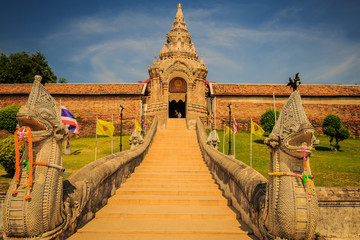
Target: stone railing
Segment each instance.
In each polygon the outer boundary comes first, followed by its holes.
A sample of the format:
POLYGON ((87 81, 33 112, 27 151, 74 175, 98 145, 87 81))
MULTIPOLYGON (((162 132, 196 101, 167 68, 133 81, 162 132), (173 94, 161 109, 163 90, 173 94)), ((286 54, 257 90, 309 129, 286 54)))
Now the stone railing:
POLYGON ((207 140, 207 135, 200 119, 197 119, 196 130, 199 144, 205 161, 217 183, 224 192, 224 195, 231 200, 232 205, 240 214, 240 218, 252 229, 254 234, 261 239, 262 239, 259 222, 260 214, 264 207, 267 179, 252 168, 241 162, 233 158, 223 154, 206 144, 207 140))
POLYGON ((68 237, 72 234, 79 228, 92 219, 97 211, 107 204, 108 198, 114 195, 116 191, 124 181, 142 161, 150 148, 152 141, 156 133, 158 120, 154 118, 152 125, 145 138, 143 144, 131 150, 117 153, 97 160, 85 166, 71 175, 64 183, 64 192, 65 212, 67 216, 67 226, 59 237, 61 239, 68 237))

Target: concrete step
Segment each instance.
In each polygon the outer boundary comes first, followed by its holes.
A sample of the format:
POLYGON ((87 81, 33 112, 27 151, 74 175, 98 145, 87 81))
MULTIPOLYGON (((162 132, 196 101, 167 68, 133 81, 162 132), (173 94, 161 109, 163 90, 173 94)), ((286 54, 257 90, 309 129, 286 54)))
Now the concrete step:
POLYGON ((222 234, 220 235, 232 234, 247 235, 248 231, 244 231, 245 227, 241 229, 239 227, 240 223, 236 220, 230 219, 173 219, 169 218, 163 219, 156 219, 146 218, 142 219, 122 218, 118 219, 114 218, 109 221, 103 218, 99 218, 95 221, 91 221, 82 228, 78 230, 78 233, 103 233, 126 234, 178 234, 222 234))
POLYGON ((209 189, 184 189, 180 190, 175 188, 146 188, 148 189, 140 188, 121 188, 116 191, 116 194, 137 195, 183 195, 202 196, 206 196, 217 195, 222 196, 222 192, 218 189, 209 189))
POLYGON ((179 166, 191 168, 192 167, 204 167, 207 165, 203 162, 195 161, 182 161, 184 162, 178 161, 172 161, 154 160, 144 160, 141 164, 141 166, 154 166, 152 167, 159 166, 164 166, 162 167, 169 166, 179 166))
POLYGON ((117 205, 113 204, 110 208, 103 208, 96 213, 96 218, 112 218, 116 217, 123 218, 174 218, 178 219, 207 218, 219 218, 236 219, 238 215, 229 208, 230 207, 224 206, 194 206, 182 205, 176 206, 176 208, 172 205, 164 205, 160 208, 156 205, 117 205))
POLYGON ((204 184, 215 184, 215 181, 212 179, 167 179, 165 178, 161 179, 157 179, 139 178, 133 178, 131 177, 127 179, 125 183, 131 182, 134 183, 147 183, 170 184, 181 184, 185 183, 204 184))
POLYGON ((69 240, 96 240, 100 239, 113 240, 120 240, 118 239, 125 240, 197 240, 201 239, 212 240, 240 240, 257 239, 251 235, 249 236, 244 233, 228 234, 230 233, 224 234, 218 234, 210 233, 212 234, 196 233, 188 233, 182 234, 178 233, 174 234, 149 233, 130 233, 126 234, 122 233, 103 233, 81 232, 69 238, 69 240))
POLYGON ((174 195, 115 195, 108 200, 108 204, 123 204, 130 205, 128 204, 141 205, 193 205, 212 206, 217 205, 224 206, 228 206, 228 200, 221 196, 212 195, 210 196, 174 195))
POLYGON ((162 188, 167 189, 187 190, 196 189, 219 189, 218 185, 217 185, 212 182, 207 184, 205 183, 182 183, 154 182, 133 182, 129 181, 121 185, 121 189, 137 188, 140 189, 149 189, 153 188, 160 189, 162 188))
POLYGON ((131 178, 140 178, 159 179, 165 179, 163 178, 170 179, 212 179, 212 175, 210 174, 205 174, 193 173, 195 174, 187 173, 164 173, 158 172, 160 173, 142 173, 134 172, 131 176, 131 178))
POLYGON ((141 171, 160 172, 164 171, 169 172, 180 172, 184 171, 189 172, 210 172, 208 169, 208 167, 204 165, 203 166, 195 167, 190 168, 182 166, 146 166, 140 165, 142 166, 137 167, 135 171, 139 172, 141 171))

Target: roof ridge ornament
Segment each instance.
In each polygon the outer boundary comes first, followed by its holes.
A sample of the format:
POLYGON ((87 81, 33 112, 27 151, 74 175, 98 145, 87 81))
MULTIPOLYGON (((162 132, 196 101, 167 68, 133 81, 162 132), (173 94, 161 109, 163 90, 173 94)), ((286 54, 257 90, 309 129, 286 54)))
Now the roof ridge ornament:
POLYGON ((293 80, 290 76, 289 79, 289 83, 285 86, 290 86, 291 89, 292 87, 293 91, 297 91, 298 86, 301 84, 299 74, 299 72, 295 74, 295 78, 293 80))

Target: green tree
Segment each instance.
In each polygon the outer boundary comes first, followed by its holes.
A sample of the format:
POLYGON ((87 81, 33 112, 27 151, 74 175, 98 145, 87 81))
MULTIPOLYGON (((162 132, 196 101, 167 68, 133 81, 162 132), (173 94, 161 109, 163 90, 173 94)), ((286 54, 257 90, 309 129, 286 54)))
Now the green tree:
POLYGON ((46 75, 49 83, 56 83, 57 77, 53 72, 48 63, 44 55, 38 51, 34 50, 37 52, 34 54, 30 54, 24 51, 17 53, 10 53, 8 56, 3 53, 0 53, 0 83, 10 84, 15 83, 32 83, 36 74, 40 72, 41 74, 46 75))
MULTIPOLYGON (((261 115, 260 122, 261 126, 264 130, 265 131, 270 133, 272 130, 275 124, 274 111, 274 109, 273 108, 269 108, 261 115)), ((280 114, 280 111, 276 110, 276 118, 277 120, 280 114)))
MULTIPOLYGON (((0 163, 4 168, 7 173, 11 176, 13 176, 15 172, 15 143, 14 136, 10 136, 10 137, 0 140, 0 163)), ((20 160, 21 158, 24 150, 20 150, 20 160)))
POLYGON ((58 83, 67 83, 67 79, 65 78, 59 78, 58 83))
POLYGON ((343 127, 342 122, 339 116, 330 114, 325 117, 325 118, 323 122, 323 130, 324 134, 330 137, 330 145, 331 149, 336 151, 340 149, 339 142, 344 140, 350 137, 350 135, 349 130, 343 127), (334 137, 336 141, 335 146, 331 145, 334 139, 334 137))
POLYGON ((11 105, 4 108, 0 109, 0 129, 5 130, 12 134, 16 131, 17 124, 18 122, 16 118, 17 113, 19 110, 21 106, 19 105, 11 105))

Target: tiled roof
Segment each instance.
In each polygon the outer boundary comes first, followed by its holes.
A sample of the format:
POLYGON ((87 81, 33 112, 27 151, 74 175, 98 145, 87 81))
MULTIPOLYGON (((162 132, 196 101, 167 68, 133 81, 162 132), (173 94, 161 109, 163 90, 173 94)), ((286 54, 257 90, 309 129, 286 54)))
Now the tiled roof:
MULTIPOLYGON (((142 89, 145 84, 133 84, 126 83, 122 84, 46 84, 45 86, 48 91, 51 94, 88 95, 97 95, 126 94, 124 95, 133 94, 141 94, 142 89)), ((32 84, 0 84, 0 94, 29 94, 32 88, 32 84)))
MULTIPOLYGON (((277 84, 232 84, 212 83, 213 95, 224 95, 253 96, 264 96, 273 95, 274 92, 276 96, 288 96, 291 94, 292 90, 284 84, 283 85, 277 84)), ((360 86, 354 85, 300 85, 298 89, 302 96, 320 96, 324 97, 329 96, 353 96, 360 97, 360 86)))

